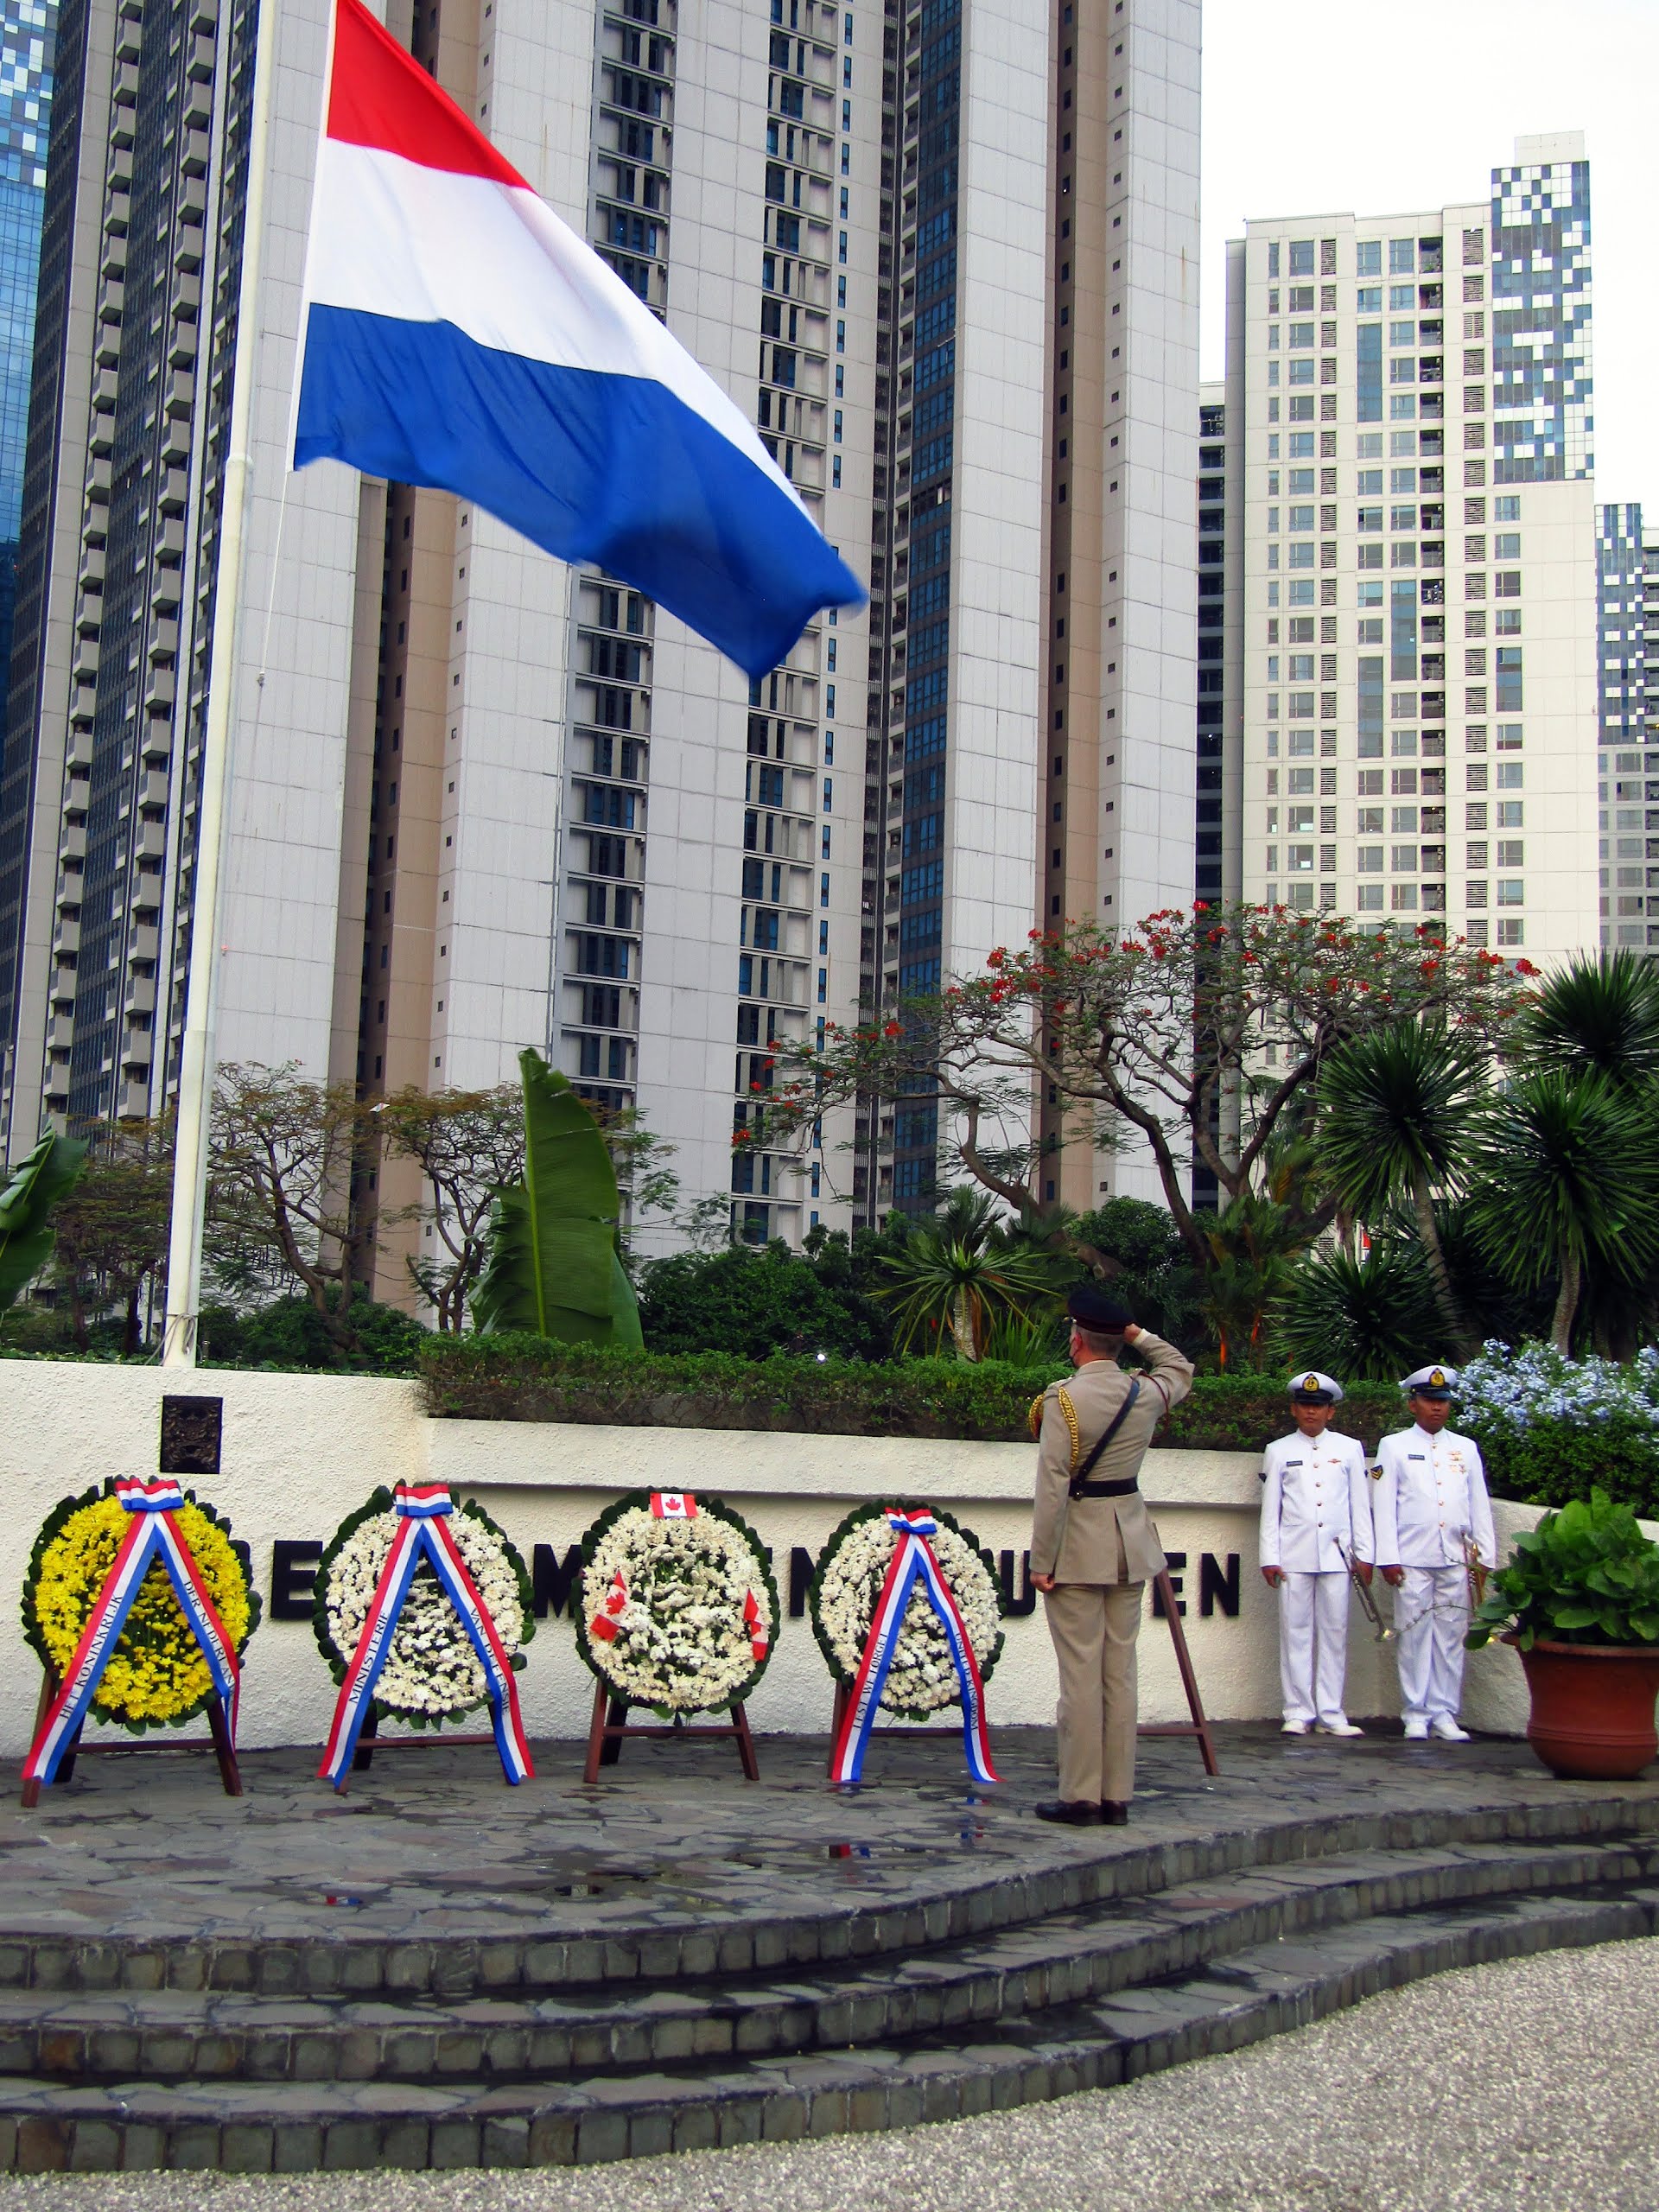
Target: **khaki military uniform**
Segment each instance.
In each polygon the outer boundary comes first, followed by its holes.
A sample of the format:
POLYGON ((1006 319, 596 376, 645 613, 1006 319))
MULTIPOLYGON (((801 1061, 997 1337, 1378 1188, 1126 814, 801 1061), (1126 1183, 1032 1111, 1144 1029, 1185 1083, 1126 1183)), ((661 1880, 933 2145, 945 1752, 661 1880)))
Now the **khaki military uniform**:
MULTIPOLYGON (((1061 1681, 1058 1724, 1060 1799, 1070 1802, 1127 1802, 1133 1794, 1137 1723, 1136 1643, 1146 1582, 1166 1566, 1157 1533, 1138 1491, 1115 1497, 1069 1497, 1069 1479, 1122 1405, 1132 1375, 1107 1359, 1085 1363, 1066 1382, 1052 1384, 1031 1411, 1039 1448, 1030 1572, 1056 1577, 1057 1587, 1044 1600, 1061 1681)), ((1174 1347, 1142 1329, 1131 1351, 1146 1363, 1137 1402, 1088 1475, 1090 1484, 1135 1478, 1154 1429, 1168 1408, 1189 1394, 1194 1370, 1174 1347)))

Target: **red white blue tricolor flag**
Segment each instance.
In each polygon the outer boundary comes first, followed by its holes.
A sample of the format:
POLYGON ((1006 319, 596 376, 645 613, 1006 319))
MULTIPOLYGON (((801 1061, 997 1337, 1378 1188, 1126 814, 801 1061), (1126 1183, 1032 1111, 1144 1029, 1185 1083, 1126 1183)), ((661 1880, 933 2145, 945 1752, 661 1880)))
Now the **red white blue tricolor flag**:
POLYGON ((957 1678, 968 1766, 975 1782, 989 1785, 999 1780, 992 1765, 982 1678, 963 1621, 927 1538, 937 1531, 938 1522, 926 1509, 890 1510, 885 1517, 899 1540, 873 1613, 869 1633, 832 1757, 830 1778, 838 1784, 859 1782, 866 1750, 912 1592, 919 1581, 944 1630, 957 1678))
POLYGON ((358 0, 338 0, 332 73, 308 246, 293 466, 334 457, 370 474, 469 498, 564 562, 594 563, 640 588, 755 677, 778 664, 821 607, 861 604, 866 595, 741 412, 629 289, 556 215, 358 0))
POLYGON ((154 1479, 117 1478, 112 1492, 133 1517, 89 1613, 85 1628, 54 1698, 41 1721, 22 1770, 24 1780, 50 1783, 92 1708, 93 1698, 152 1562, 161 1560, 188 1627, 207 1662, 213 1689, 225 1706, 230 1744, 234 1748, 241 1672, 234 1644, 219 1616, 197 1563, 174 1516, 186 1502, 183 1489, 175 1478, 154 1479))
POLYGON ((448 1522, 454 1507, 447 1484, 398 1484, 393 1495, 398 1529, 369 1605, 355 1651, 343 1677, 319 1776, 342 1789, 416 1568, 426 1559, 454 1609, 482 1668, 498 1752, 507 1783, 516 1785, 535 1774, 520 1713, 513 1670, 493 1620, 472 1578, 448 1522))

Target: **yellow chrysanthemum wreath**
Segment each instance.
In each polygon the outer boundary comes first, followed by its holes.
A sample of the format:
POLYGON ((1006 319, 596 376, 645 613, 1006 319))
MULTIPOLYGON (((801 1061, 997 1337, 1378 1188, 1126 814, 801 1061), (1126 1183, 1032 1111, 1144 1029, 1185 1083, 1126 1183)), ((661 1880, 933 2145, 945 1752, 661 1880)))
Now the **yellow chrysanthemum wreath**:
MULTIPOLYGON (((205 1709, 213 1688, 206 1662, 179 1605, 162 1561, 155 1558, 149 1567, 92 1700, 98 1714, 136 1732, 178 1724, 205 1709)), ((26 1638, 46 1665, 60 1676, 70 1663, 99 1592, 133 1518, 113 1495, 92 1491, 56 1506, 37 1537, 25 1583, 22 1620, 26 1638)), ((260 1618, 261 1601, 252 1585, 249 1552, 223 1522, 188 1492, 177 1521, 228 1636, 240 1655, 260 1618)))

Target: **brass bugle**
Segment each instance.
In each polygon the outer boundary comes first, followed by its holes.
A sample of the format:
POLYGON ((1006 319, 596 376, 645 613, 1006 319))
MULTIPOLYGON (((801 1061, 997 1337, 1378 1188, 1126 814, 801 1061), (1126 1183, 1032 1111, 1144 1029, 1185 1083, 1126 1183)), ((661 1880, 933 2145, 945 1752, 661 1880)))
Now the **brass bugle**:
POLYGON ((1336 1541, 1362 1609, 1372 1628, 1375 1638, 1378 1643, 1393 1639, 1394 1630, 1383 1620, 1370 1586, 1357 1572, 1358 1563, 1346 1544, 1338 1537, 1336 1541))

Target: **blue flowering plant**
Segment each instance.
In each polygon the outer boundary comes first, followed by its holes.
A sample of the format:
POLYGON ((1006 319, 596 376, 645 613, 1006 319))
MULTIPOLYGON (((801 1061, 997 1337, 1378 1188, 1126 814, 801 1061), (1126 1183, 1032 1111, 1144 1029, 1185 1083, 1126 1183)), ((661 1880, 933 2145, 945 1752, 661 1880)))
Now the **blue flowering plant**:
POLYGON ((1646 1346, 1629 1363, 1593 1356, 1574 1361, 1543 1342, 1513 1347, 1494 1339, 1461 1371, 1457 1423, 1479 1442, 1494 1490, 1520 1502, 1560 1507, 1599 1486, 1642 1515, 1659 1517, 1659 1350, 1646 1346))

